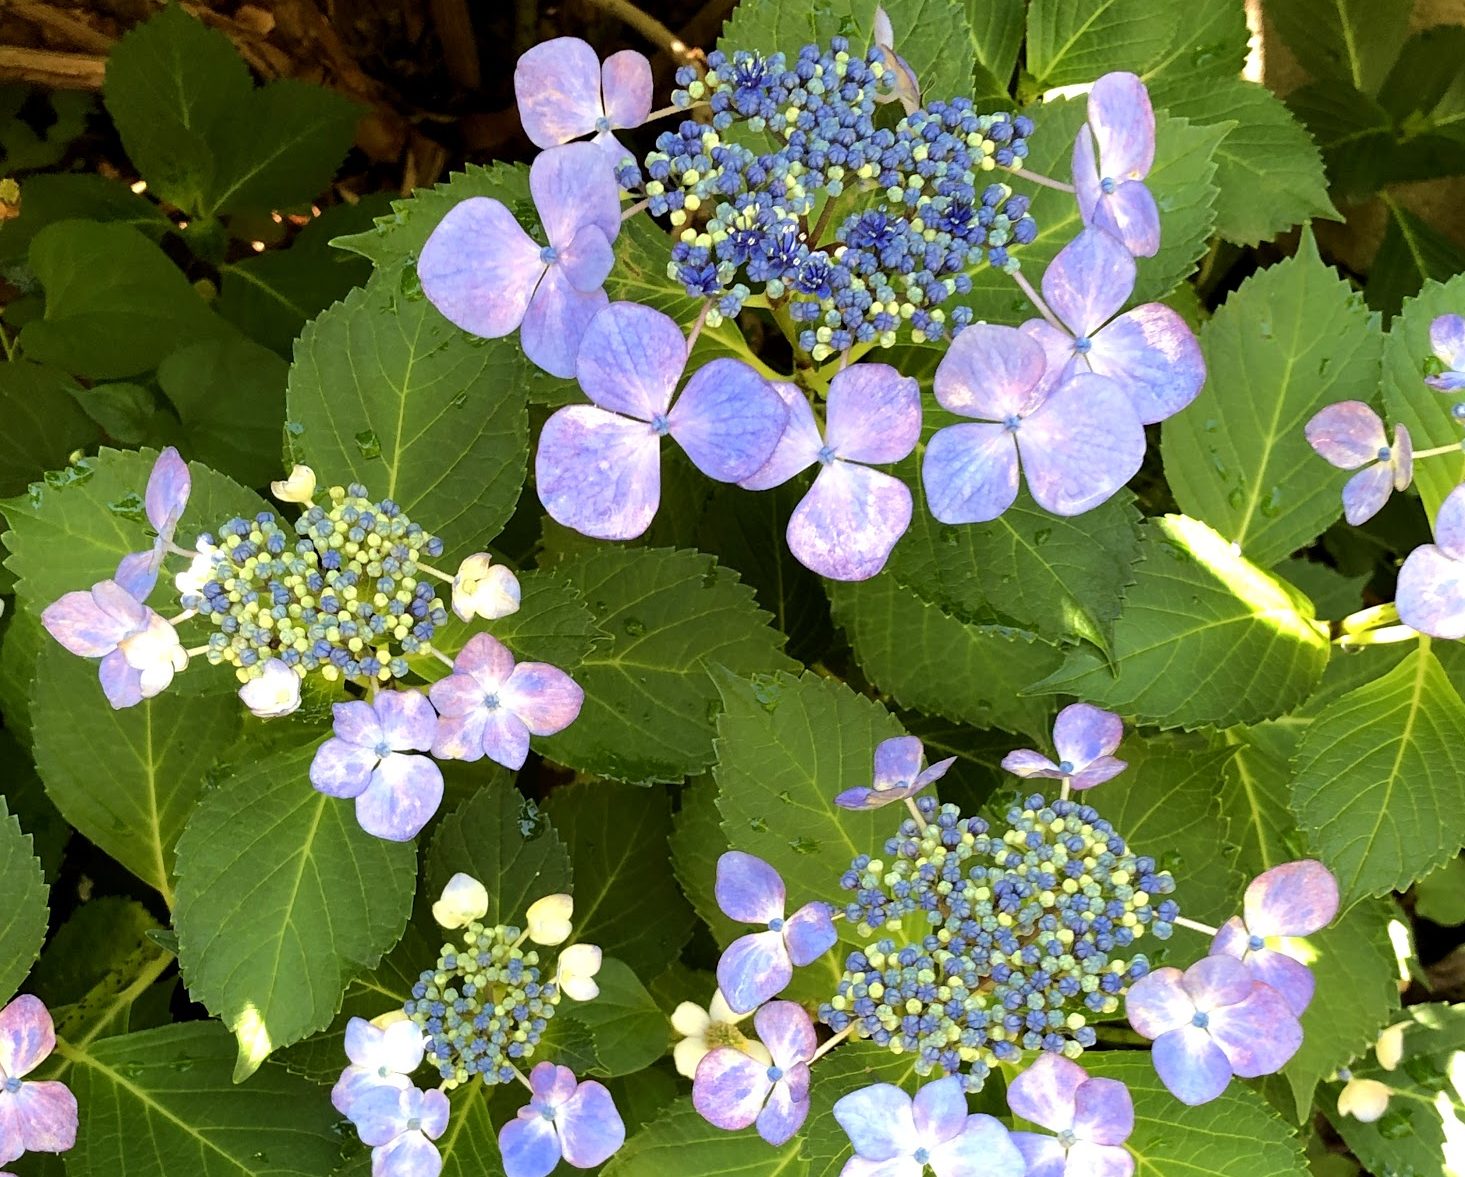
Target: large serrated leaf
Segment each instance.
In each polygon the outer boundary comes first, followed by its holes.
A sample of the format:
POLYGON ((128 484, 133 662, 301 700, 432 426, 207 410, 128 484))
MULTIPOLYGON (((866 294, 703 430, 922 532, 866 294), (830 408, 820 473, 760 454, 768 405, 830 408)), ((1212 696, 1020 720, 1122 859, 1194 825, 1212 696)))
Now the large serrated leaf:
POLYGON ((1170 45, 1181 20, 1178 5, 1157 4, 1152 0, 1032 0, 1028 14, 1027 68, 1034 76, 1033 88, 1039 93, 1056 87, 1091 82, 1103 74, 1117 70, 1139 71, 1161 58, 1170 45))
POLYGON ((238 1079, 253 1073, 273 1050, 330 1025, 348 981, 374 967, 401 935, 411 909, 416 875, 415 846, 376 839, 359 828, 352 804, 312 790, 307 775, 318 737, 234 767, 202 798, 178 844, 178 897, 174 925, 179 937, 180 965, 191 995, 224 1021, 239 1041, 238 1079))
POLYGON ((1293 764, 1292 803, 1300 823, 1321 858, 1335 874, 1346 901, 1401 889, 1457 853, 1465 838, 1465 753, 1458 736, 1465 727, 1465 705, 1432 651, 1425 646, 1412 652, 1388 673, 1349 692, 1327 706, 1305 731, 1293 764))
POLYGON ((1148 521, 1142 541, 1143 558, 1115 629, 1113 668, 1096 653, 1081 648, 1070 653, 1062 668, 1033 689, 1072 695, 1164 727, 1225 726, 1275 717, 1299 705, 1314 688, 1327 662, 1329 648, 1324 628, 1314 620, 1307 600, 1234 552, 1231 545, 1208 526, 1188 517, 1171 515, 1148 521))
POLYGON ((46 935, 49 915, 47 901, 49 891, 40 864, 33 851, 31 838, 23 832, 17 819, 10 814, 4 796, 0 796, 0 893, 6 897, 0 912, 0 1002, 7 1001, 20 985, 39 954, 46 935))
POLYGON ((1207 362, 1209 391, 1163 426, 1164 467, 1178 504, 1189 514, 1208 523, 1258 565, 1271 566, 1317 537, 1341 512, 1340 491, 1347 475, 1332 470, 1308 445, 1303 428, 1316 412, 1336 400, 1372 400, 1377 383, 1382 342, 1377 319, 1348 284, 1322 261, 1309 233, 1296 256, 1251 277, 1202 328, 1201 345, 1207 362))
POLYGON ((572 583, 590 604, 596 623, 610 638, 589 653, 574 676, 587 693, 580 717, 566 730, 541 742, 547 756, 576 768, 630 781, 678 780, 713 763, 712 739, 719 700, 710 669, 718 665, 740 674, 777 671, 792 664, 781 652, 782 639, 756 604, 751 590, 709 556, 686 550, 617 548, 607 545, 583 550, 554 566, 554 571, 572 583))
POLYGON ((466 554, 491 541, 511 515, 524 482, 529 449, 526 403, 503 346, 479 344, 444 319, 418 291, 412 294, 414 278, 403 272, 383 272, 311 322, 298 341, 288 383, 287 404, 293 452, 328 483, 361 482, 373 495, 394 499, 408 516, 442 538, 449 553, 466 554))
POLYGON ((1388 215, 1387 226, 1369 275, 1365 293, 1370 305, 1389 320, 1401 310, 1407 299, 1414 297, 1426 283, 1447 281, 1465 268, 1465 248, 1385 191, 1379 195, 1388 215))
POLYGON ((1317 80, 1341 80, 1368 94, 1376 93, 1404 43, 1410 22, 1411 0, 1272 0, 1267 9, 1268 18, 1304 68, 1317 80))
POLYGON ((64 1042, 57 1049, 73 1066, 67 1080, 76 1095, 81 1117, 75 1150, 66 1155, 68 1173, 121 1173, 133 1177, 179 1177, 320 1177, 334 1169, 342 1142, 335 1129, 338 1119, 321 1090, 269 1063, 240 1086, 230 1078, 235 1044, 224 1029, 211 1021, 196 1021, 104 1039, 83 1048, 64 1042))
POLYGON ((21 492, 47 469, 65 465, 72 451, 92 448, 101 433, 81 409, 73 394, 81 390, 62 369, 20 361, 0 364, 0 417, 6 424, 0 435, 0 493, 11 495, 21 492))

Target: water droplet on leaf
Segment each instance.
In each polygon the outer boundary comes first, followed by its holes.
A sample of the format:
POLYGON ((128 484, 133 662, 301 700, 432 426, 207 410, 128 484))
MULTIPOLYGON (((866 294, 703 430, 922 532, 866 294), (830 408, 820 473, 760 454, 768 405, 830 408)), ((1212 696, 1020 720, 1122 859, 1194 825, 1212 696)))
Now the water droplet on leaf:
POLYGON ((363 457, 370 459, 380 458, 381 450, 380 441, 372 429, 366 429, 355 434, 355 442, 363 457))
POLYGON ((645 634, 647 630, 646 624, 639 619, 632 617, 626 617, 622 623, 622 627, 627 635, 634 637, 639 637, 645 634))

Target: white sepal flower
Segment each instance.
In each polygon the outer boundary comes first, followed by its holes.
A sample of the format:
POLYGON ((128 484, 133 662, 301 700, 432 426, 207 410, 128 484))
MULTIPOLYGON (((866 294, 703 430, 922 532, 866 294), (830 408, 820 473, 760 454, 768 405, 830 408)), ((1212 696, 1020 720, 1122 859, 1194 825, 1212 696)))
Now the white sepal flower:
POLYGON ((452 582, 452 607, 457 616, 466 622, 477 616, 488 621, 498 619, 519 611, 522 593, 518 579, 507 566, 492 563, 490 554, 481 552, 469 556, 463 560, 452 582))
POLYGON ((278 718, 290 715, 299 708, 301 701, 301 677, 280 659, 269 659, 263 666, 261 674, 244 684, 238 692, 240 698, 253 715, 265 719, 278 718))
POLYGON ((561 893, 545 896, 532 903, 527 910, 526 919, 527 934, 534 943, 545 946, 554 946, 564 943, 572 932, 571 917, 573 910, 573 901, 570 895, 561 893))
POLYGON ((142 698, 153 698, 169 686, 175 674, 187 668, 188 656, 180 641, 175 627, 158 614, 152 613, 146 628, 122 640, 118 647, 130 667, 140 672, 142 698))
POLYGON ((271 492, 274 498, 281 502, 307 504, 311 503, 316 487, 316 475, 310 467, 302 464, 295 464, 286 480, 271 481, 271 492))
POLYGON ((1390 1026, 1381 1032, 1375 1046, 1375 1054, 1380 1066, 1389 1071, 1395 1070, 1403 1058, 1403 1043, 1405 1030, 1414 1023, 1407 1021, 1403 1021, 1390 1026))
POLYGON ((218 546, 200 537, 195 544, 196 553, 187 569, 176 574, 174 578, 175 587, 181 596, 194 596, 202 594, 204 584, 212 578, 220 550, 218 546))
POLYGON ((586 944, 575 944, 563 950, 558 957, 555 981, 563 994, 577 1001, 589 1001, 598 996, 600 989, 594 978, 602 965, 602 950, 597 946, 586 944))
POLYGON ((1391 1092, 1388 1086, 1376 1080, 1363 1078, 1353 1078, 1348 1081, 1339 1093, 1337 1106, 1340 1114, 1351 1116, 1363 1123, 1371 1123, 1380 1119, 1387 1109, 1391 1092))
POLYGON ((444 928, 455 929, 481 919, 488 913, 489 896, 483 884, 470 876, 461 872, 454 875, 445 887, 439 900, 432 905, 432 913, 436 922, 444 928))
POLYGON ((677 1072, 690 1079, 695 1078, 697 1066, 705 1055, 718 1047, 729 1046, 739 1050, 765 1065, 772 1065, 771 1054, 761 1042, 746 1036, 738 1029, 737 1023, 750 1016, 752 1011, 740 1015, 733 1012, 719 989, 714 994, 708 1008, 704 1009, 690 1001, 680 1003, 671 1016, 672 1028, 684 1037, 674 1047, 673 1055, 677 1072))

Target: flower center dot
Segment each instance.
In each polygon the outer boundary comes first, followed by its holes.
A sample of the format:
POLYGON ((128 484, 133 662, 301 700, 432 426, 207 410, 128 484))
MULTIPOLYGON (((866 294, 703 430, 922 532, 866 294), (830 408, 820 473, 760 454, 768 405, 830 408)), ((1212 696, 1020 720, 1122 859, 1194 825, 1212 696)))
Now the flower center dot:
POLYGON ((1208 1026, 1209 1018, 1207 1013, 1202 1011, 1197 1011, 1191 1020, 1191 1024, 1196 1027, 1204 1029, 1208 1026))
POLYGON ((1074 766, 1072 762, 1068 760, 1061 760, 1058 766, 1060 771, 1065 775, 1071 775, 1074 771, 1074 766))
POLYGON ((654 431, 658 436, 666 436, 669 432, 669 421, 667 415, 659 413, 652 418, 651 424, 654 431))
POLYGON ((916 1150, 912 1158, 919 1164, 924 1166, 929 1162, 930 1156, 930 1151, 923 1147, 916 1150))
POLYGON ((782 930, 785 922, 782 917, 777 917, 769 922, 768 926, 770 930, 777 932, 782 930))
POLYGON ((1100 188, 1106 194, 1111 194, 1117 189, 1117 182, 1111 177, 1103 177, 1100 181, 1100 188))
POLYGON ((391 747, 384 739, 375 746, 374 751, 378 758, 383 759, 387 758, 393 752, 391 747))
POLYGON ((389 1076, 389 1071, 387 1067, 383 1065, 384 1066, 379 1066, 377 1070, 378 1076, 384 1079, 389 1076))
POLYGON ((1066 1149, 1072 1147, 1077 1142, 1077 1138, 1071 1129, 1065 1129, 1057 1134, 1057 1139, 1061 1146, 1066 1149))
POLYGON ((1377 452, 1377 460, 1381 462, 1386 462, 1390 460, 1391 454, 1391 449, 1387 446, 1382 446, 1377 452))
POLYGON ((545 1108, 540 1110, 540 1114, 543 1119, 547 1121, 553 1122, 554 1118, 554 1111, 551 1109, 545 1108))
POLYGON ((1465 420, 1465 402, 1459 402, 1451 406, 1451 415, 1458 420, 1465 420))
POLYGON ((766 1073, 769 1080, 775 1083, 779 1082, 783 1077, 783 1073, 782 1069, 775 1065, 768 1068, 766 1073))
POLYGON ((12 1094, 17 1092, 21 1089, 23 1082, 20 1078, 14 1077, 9 1077, 4 1082, 4 1091, 12 1094))
POLYGON ((826 444, 818 450, 817 459, 821 465, 829 465, 834 459, 835 455, 831 446, 826 444))
POLYGON ((407 1119, 406 1126, 407 1131, 418 1131, 422 1128, 420 1119, 416 1117, 407 1119))
POLYGON ((483 704, 486 709, 490 711, 496 710, 501 706, 499 698, 496 694, 489 694, 484 699, 483 704))
POLYGON ((558 259, 558 254, 556 249, 552 246, 547 245, 541 249, 539 254, 541 262, 546 265, 552 265, 556 263, 558 259))
POLYGON ((1078 337, 1074 343, 1074 351, 1081 355, 1086 354, 1092 349, 1092 340, 1087 337, 1078 337))
POLYGON ((609 132, 611 128, 610 120, 606 117, 602 116, 596 120, 594 126, 595 132, 603 134, 609 132))
POLYGON ((1003 423, 1006 429, 1014 432, 1018 430, 1021 424, 1021 418, 1014 414, 1004 419, 1003 423))
POLYGON ((1265 945, 1264 939, 1259 936, 1253 935, 1249 937, 1248 944, 1249 949, 1253 951, 1261 950, 1265 945))

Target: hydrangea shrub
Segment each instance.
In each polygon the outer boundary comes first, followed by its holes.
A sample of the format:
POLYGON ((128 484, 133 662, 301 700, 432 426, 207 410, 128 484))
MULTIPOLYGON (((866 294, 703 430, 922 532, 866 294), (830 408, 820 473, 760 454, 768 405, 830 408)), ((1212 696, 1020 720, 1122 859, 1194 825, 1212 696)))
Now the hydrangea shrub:
POLYGON ((144 186, 59 171, 24 177, 20 215, 0 226, 5 318, 0 744, 9 774, 0 807, 0 1162, 9 1173, 542 1177, 578 1168, 617 1177, 1130 1177, 1444 1174, 1459 1169, 1461 1016, 1411 938, 1465 922, 1459 861, 1465 832, 1465 287, 1443 244, 1402 273, 1396 237, 1419 240, 1417 216, 1396 205, 1364 291, 1326 257, 1318 229, 1384 185, 1436 175, 1414 140, 1454 145, 1444 74, 1457 29, 1408 36, 1407 14, 1278 3, 1274 29, 1313 77, 1287 104, 1249 79, 1244 4, 741 0, 715 47, 607 53, 573 34, 533 44, 512 71, 528 162, 468 166, 431 189, 304 214, 349 145, 354 106, 302 83, 254 84, 227 39, 171 6, 123 37, 108 62, 105 107, 144 186), (1351 108, 1380 111, 1390 133, 1351 127, 1351 108), (290 221, 289 247, 239 244, 290 221))

